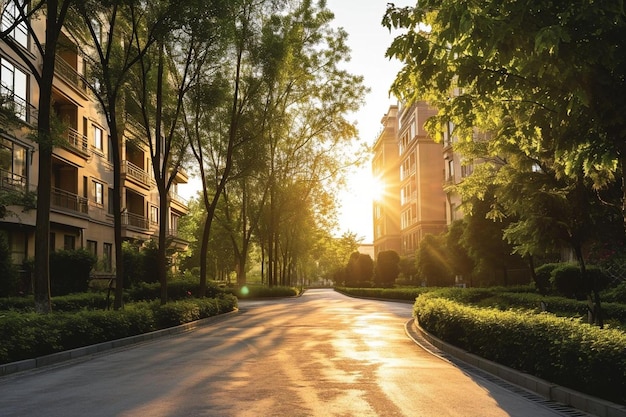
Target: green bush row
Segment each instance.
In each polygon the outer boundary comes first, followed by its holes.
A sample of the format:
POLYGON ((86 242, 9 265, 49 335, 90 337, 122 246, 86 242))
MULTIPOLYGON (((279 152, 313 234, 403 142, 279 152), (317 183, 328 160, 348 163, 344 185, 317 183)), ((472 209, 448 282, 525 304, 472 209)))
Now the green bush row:
POLYGON ((408 287, 404 288, 400 287, 396 288, 359 288, 339 287, 335 287, 336 291, 354 296, 360 297, 404 300, 413 301, 421 294, 433 290, 432 288, 424 287, 408 287))
POLYGON ((621 404, 626 404, 626 333, 612 329, 603 329, 585 324, 578 320, 558 317, 548 314, 538 314, 528 311, 502 310, 466 305, 432 293, 419 296, 414 305, 414 315, 424 329, 445 341, 482 357, 567 387, 621 404))
POLYGON ((262 285, 247 285, 239 288, 235 287, 227 287, 225 291, 239 298, 260 298, 283 297, 288 297, 300 295, 300 289, 296 287, 280 286, 276 286, 270 287, 262 285))
POLYGON ((0 364, 37 357, 61 351, 131 336, 184 323, 234 310, 237 305, 237 299, 228 294, 216 299, 191 299, 172 302, 162 306, 157 302, 139 302, 126 305, 124 309, 119 311, 83 310, 74 313, 56 311, 46 315, 13 311, 0 312, 0 364))

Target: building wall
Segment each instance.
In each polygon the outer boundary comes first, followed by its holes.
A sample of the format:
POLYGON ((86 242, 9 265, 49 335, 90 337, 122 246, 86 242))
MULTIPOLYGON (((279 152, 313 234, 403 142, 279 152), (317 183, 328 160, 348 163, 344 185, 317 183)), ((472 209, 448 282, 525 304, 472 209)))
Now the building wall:
POLYGON ((400 180, 399 165, 399 156, 397 136, 398 122, 397 118, 398 112, 398 106, 391 106, 381 120, 383 128, 373 148, 372 171, 372 176, 380 182, 382 190, 380 198, 373 202, 373 223, 374 231, 373 235, 374 255, 375 260, 381 251, 393 250, 400 252, 401 245, 400 228, 400 212, 399 189, 400 180))
POLYGON ((425 234, 429 233, 437 234, 446 230, 446 195, 443 189, 445 176, 445 169, 442 154, 442 144, 434 142, 424 127, 425 122, 436 113, 436 109, 423 102, 419 102, 410 107, 402 107, 392 106, 382 121, 384 128, 375 145, 372 167, 375 176, 385 173, 390 182, 396 180, 397 186, 389 187, 382 201, 374 204, 374 244, 376 254, 384 250, 395 250, 402 256, 413 256, 425 234))
MULTIPOLYGON (((61 137, 53 152, 51 176, 53 186, 50 219, 51 233, 50 238, 51 250, 85 248, 93 252, 100 261, 96 272, 111 272, 114 262, 112 249, 114 241, 112 202, 113 186, 113 167, 107 123, 92 92, 82 74, 87 73, 85 66, 87 61, 69 36, 62 35, 60 41, 62 45, 56 58, 53 86, 53 109, 61 124, 61 137)), ((34 78, 27 68, 4 42, 0 40, 0 58, 4 67, 0 77, 3 95, 15 103, 25 108, 23 122, 15 129, 3 124, 0 134, 0 188, 36 192, 39 170, 39 154, 36 142, 29 137, 29 133, 35 130, 39 90, 34 78), (19 156, 22 149, 26 158, 19 156), (26 159, 23 168, 21 159, 26 159)), ((122 152, 122 198, 123 238, 146 240, 158 236, 158 209, 159 197, 152 174, 149 150, 139 124, 127 117, 122 152)), ((34 257, 35 209, 26 210, 21 206, 11 206, 10 210, 13 214, 0 219, 0 231, 8 236, 14 262, 19 263, 28 258, 34 257)), ((175 194, 177 183, 187 183, 187 176, 182 172, 176 175, 169 216, 168 233, 176 234, 176 218, 188 213, 187 202, 175 194)), ((42 62, 30 38, 26 47, 28 57, 38 64, 42 62)), ((40 38, 45 33, 44 20, 31 22, 40 38)), ((179 248, 185 248, 186 242, 174 239, 179 248)))

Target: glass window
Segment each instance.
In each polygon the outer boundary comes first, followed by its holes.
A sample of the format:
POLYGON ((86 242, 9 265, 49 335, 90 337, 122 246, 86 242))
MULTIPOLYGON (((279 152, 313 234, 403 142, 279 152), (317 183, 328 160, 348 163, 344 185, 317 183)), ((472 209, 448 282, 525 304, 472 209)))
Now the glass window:
POLYGON ((76 237, 73 235, 64 235, 64 249, 67 250, 74 250, 75 248, 75 243, 76 237))
POLYGON ((13 102, 16 116, 25 121, 27 116, 26 112, 27 86, 27 78, 26 74, 6 59, 0 58, 1 67, 0 70, 0 77, 1 93, 13 102))
POLYGON ((94 134, 94 140, 93 144, 95 148, 101 151, 103 151, 103 130, 96 126, 93 126, 94 134))
POLYGON ((93 192, 94 202, 100 205, 103 205, 103 200, 104 196, 103 191, 103 184, 99 182, 95 181, 92 181, 92 188, 93 192))
POLYGON ((112 188, 108 188, 108 214, 113 214, 113 196, 114 198, 113 190, 112 188))
POLYGON ((97 241, 87 240, 87 250, 92 254, 97 257, 97 241))
POLYGON ((112 246, 114 246, 110 243, 104 243, 103 246, 103 267, 106 272, 111 272, 112 270, 112 246))
POLYGON ((150 206, 150 221, 155 224, 158 224, 159 222, 159 208, 155 206, 150 206))
POLYGON ((1 26, 2 32, 11 29, 8 34, 19 44, 25 48, 28 48, 28 35, 26 22, 21 16, 20 9, 21 7, 25 8, 25 2, 20 2, 24 4, 18 6, 18 0, 13 2, 5 2, 4 9, 2 13, 1 26), (12 29, 11 28, 16 21, 20 22, 12 29))

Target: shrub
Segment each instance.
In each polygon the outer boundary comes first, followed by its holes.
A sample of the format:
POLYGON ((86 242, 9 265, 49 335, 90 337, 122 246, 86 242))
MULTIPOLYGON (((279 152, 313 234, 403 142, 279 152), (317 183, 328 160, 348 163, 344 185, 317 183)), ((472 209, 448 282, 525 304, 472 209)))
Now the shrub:
POLYGON ((549 314, 535 314, 523 311, 501 311, 490 308, 481 308, 465 305, 439 297, 434 293, 419 296, 414 306, 414 315, 424 328, 438 337, 461 348, 485 358, 570 388, 622 404, 626 404, 626 333, 616 330, 602 329, 581 323, 577 320, 556 317, 549 314))
POLYGON ((63 250, 54 252, 50 254, 50 277, 51 295, 55 296, 81 292, 87 292, 90 278, 90 272, 96 262, 95 256, 85 249, 79 249, 77 250, 63 250))
POLYGON ((400 270, 399 266, 400 258, 397 252, 391 250, 379 252, 374 271, 374 282, 377 287, 391 287, 394 285, 395 281, 399 274, 400 270))
POLYGON ((536 280, 535 284, 540 292, 545 293, 549 292, 551 289, 551 282, 552 272, 561 264, 555 263, 548 263, 540 266, 535 269, 536 280))
POLYGON ((115 311, 94 311, 84 310, 72 313, 62 312, 55 312, 45 315, 11 311, 0 312, 0 363, 6 363, 50 354, 56 352, 96 343, 122 338, 163 328, 230 311, 237 307, 237 299, 229 294, 215 299, 190 299, 161 306, 156 302, 140 302, 126 305, 125 310, 115 311))
POLYGON ((19 272, 17 267, 12 262, 10 249, 6 235, 0 231, 0 297, 4 297, 16 295, 19 283, 19 272))

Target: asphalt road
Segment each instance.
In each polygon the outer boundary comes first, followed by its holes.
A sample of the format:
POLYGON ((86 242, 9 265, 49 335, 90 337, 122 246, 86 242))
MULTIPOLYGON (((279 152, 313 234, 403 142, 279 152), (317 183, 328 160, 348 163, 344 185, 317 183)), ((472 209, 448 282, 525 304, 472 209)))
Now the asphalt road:
POLYGON ((404 334, 404 324, 411 316, 411 305, 407 304, 349 298, 330 290, 308 290, 301 298, 240 302, 240 313, 193 331, 144 343, 71 362, 0 378, 0 416, 36 417, 73 416, 105 417, 243 416, 321 416, 371 416, 494 417, 499 416, 542 417, 566 415, 519 395, 435 356, 420 347, 404 334))

